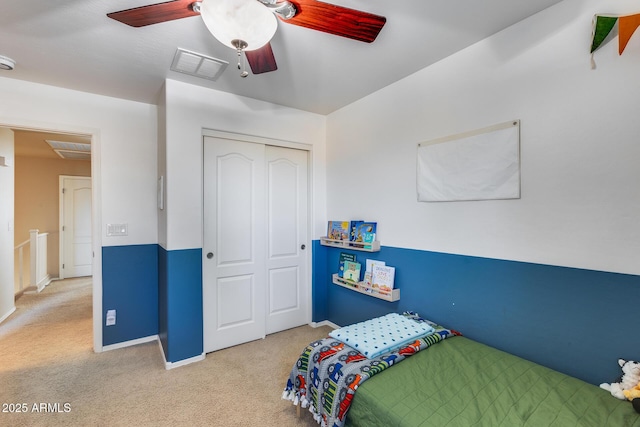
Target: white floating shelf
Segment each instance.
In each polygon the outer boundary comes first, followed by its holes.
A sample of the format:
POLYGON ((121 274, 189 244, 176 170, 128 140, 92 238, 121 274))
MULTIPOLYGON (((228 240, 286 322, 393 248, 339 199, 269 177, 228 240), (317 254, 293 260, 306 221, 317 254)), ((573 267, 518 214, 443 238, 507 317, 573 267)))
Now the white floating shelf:
POLYGON ((321 245, 340 248, 369 252, 380 252, 380 242, 376 240, 376 241, 369 243, 357 242, 345 240, 338 240, 330 239, 326 237, 321 237, 320 240, 321 245))
POLYGON ((337 285, 366 295, 384 300, 390 302, 394 302, 400 300, 400 289, 393 289, 390 294, 386 294, 378 292, 366 287, 363 282, 355 283, 342 278, 340 278, 338 274, 333 274, 333 283, 337 285))

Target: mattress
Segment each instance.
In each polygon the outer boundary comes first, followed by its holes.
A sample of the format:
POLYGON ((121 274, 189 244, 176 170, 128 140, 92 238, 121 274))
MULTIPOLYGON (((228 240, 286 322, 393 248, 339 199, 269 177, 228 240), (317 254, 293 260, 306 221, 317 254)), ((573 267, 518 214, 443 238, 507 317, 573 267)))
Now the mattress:
POLYGON ((358 388, 346 418, 346 426, 358 427, 393 426, 534 426, 582 426, 586 427, 621 426, 640 427, 640 414, 635 412, 630 402, 618 400, 608 392, 585 382, 463 337, 441 341, 427 351, 418 352, 400 364, 375 376, 358 388))

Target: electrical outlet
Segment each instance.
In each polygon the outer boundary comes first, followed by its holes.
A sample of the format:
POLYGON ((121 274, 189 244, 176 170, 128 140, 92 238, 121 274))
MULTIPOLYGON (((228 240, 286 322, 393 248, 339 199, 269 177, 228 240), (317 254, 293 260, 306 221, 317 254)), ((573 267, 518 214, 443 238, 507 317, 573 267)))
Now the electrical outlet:
POLYGON ((106 326, 112 326, 116 324, 116 310, 114 309, 107 311, 106 320, 106 326))

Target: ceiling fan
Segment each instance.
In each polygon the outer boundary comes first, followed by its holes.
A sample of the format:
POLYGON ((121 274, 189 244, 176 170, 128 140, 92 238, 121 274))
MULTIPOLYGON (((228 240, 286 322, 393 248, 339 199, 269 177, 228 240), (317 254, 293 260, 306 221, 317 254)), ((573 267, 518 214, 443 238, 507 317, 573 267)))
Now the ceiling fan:
MULTIPOLYGON (((280 21, 343 37, 369 43, 373 42, 386 22, 385 17, 315 0, 174 0, 110 13, 108 17, 134 27, 140 27, 193 16, 201 15, 209 31, 220 41, 238 52, 239 57, 244 53, 253 73, 258 74, 277 70, 277 66, 270 41, 277 28, 277 16, 280 21)), ((247 72, 243 71, 241 76, 246 78, 247 72)))

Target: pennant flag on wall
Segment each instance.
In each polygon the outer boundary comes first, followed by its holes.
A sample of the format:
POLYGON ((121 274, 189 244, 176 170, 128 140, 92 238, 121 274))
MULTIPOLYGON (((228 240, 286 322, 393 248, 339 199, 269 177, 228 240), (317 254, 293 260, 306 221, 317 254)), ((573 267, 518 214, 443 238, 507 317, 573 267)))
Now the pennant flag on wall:
POLYGON ((621 16, 601 15, 595 14, 593 21, 593 36, 591 48, 591 55, 606 41, 607 42, 617 34, 619 39, 619 54, 621 55, 633 34, 640 25, 640 14, 621 16))
MULTIPOLYGON (((593 37, 591 49, 591 54, 600 47, 600 46, 610 34, 616 25, 618 20, 618 17, 607 16, 603 15, 595 15, 593 21, 593 37)), ((617 34, 617 31, 613 32, 617 34)))
POLYGON ((594 52, 602 45, 607 43, 617 35, 619 40, 619 55, 621 55, 626 47, 630 39, 636 30, 640 25, 640 14, 621 16, 616 16, 600 14, 595 14, 593 20, 593 29, 591 49, 591 68, 595 70, 594 52))
POLYGON ((619 24, 618 22, 619 32, 619 54, 621 55, 630 39, 633 34, 640 25, 640 14, 633 15, 625 16, 619 18, 619 24))

